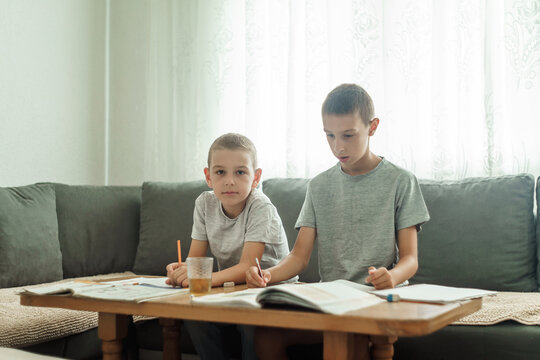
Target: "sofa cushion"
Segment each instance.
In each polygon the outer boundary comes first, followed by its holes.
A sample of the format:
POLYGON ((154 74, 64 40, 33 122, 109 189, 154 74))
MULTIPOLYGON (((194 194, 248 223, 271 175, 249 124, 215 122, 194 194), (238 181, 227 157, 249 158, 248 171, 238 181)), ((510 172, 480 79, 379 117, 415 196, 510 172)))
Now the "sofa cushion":
POLYGON ((60 244, 63 256, 63 265, 64 277, 76 277, 132 270, 138 241, 141 188, 137 186, 74 186, 54 183, 56 191, 56 201, 60 244))
MULTIPOLYGON (((284 179, 276 178, 263 181, 262 189, 276 207, 282 221, 287 237, 290 251, 294 246, 298 232, 295 228, 295 224, 303 204, 309 180, 300 178, 296 179, 284 179)), ((320 277, 318 267, 318 250, 317 243, 315 243, 308 266, 299 277, 299 280, 305 282, 316 282, 320 281, 320 277)))
POLYGON ((157 275, 164 275, 166 265, 177 260, 176 240, 181 240, 183 260, 187 257, 191 241, 191 233, 193 221, 193 214, 195 199, 204 191, 210 190, 204 181, 194 181, 181 183, 145 182, 142 187, 142 201, 140 219, 140 239, 133 270, 136 274, 157 275))
POLYGON ((0 288, 40 283, 62 279, 62 260, 58 238, 58 230, 54 188, 50 185, 40 184, 26 186, 6 188, 0 188, 0 288))
POLYGON ((429 283, 453 286, 472 287, 503 291, 537 291, 536 268, 536 251, 535 228, 533 208, 534 192, 534 178, 530 175, 520 175, 485 178, 471 178, 458 181, 435 181, 421 180, 420 184, 431 218, 424 226, 418 237, 419 270, 415 276, 411 279, 411 283, 429 283))
MULTIPOLYGON (((540 219, 538 215, 537 215, 536 222, 536 231, 537 253, 537 275, 538 291, 540 291, 540 219)), ((540 209, 540 176, 537 180, 536 192, 536 196, 537 214, 538 214, 538 209, 540 209)))

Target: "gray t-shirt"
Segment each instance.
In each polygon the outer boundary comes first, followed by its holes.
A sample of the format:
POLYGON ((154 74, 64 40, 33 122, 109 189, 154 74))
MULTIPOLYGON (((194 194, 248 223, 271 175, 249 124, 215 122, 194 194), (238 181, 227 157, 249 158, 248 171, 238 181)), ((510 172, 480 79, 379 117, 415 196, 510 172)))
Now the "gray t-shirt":
POLYGON ((210 249, 216 260, 220 271, 233 266, 239 263, 245 242, 265 242, 264 252, 260 261, 262 269, 267 268, 275 265, 289 253, 287 238, 280 218, 275 207, 271 202, 268 197, 255 188, 248 197, 245 207, 241 214, 233 219, 226 216, 220 202, 212 191, 203 192, 196 200, 193 219, 192 238, 197 240, 208 241, 210 249))
POLYGON ((311 227, 317 230, 319 271, 322 282, 343 279, 363 283, 368 275, 368 266, 392 268, 398 262, 397 231, 415 225, 419 231, 423 223, 429 220, 428 212, 416 178, 412 173, 395 165, 383 158, 376 168, 366 174, 354 176, 344 173, 339 164, 316 176, 309 183, 303 206, 295 227, 311 227))

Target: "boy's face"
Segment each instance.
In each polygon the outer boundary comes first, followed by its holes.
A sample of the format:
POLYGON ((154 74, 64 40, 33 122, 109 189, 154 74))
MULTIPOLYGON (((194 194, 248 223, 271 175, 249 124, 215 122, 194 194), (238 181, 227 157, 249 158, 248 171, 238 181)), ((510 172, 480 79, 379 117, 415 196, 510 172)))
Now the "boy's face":
POLYGON ((210 167, 204 169, 206 180, 209 187, 213 189, 216 196, 221 202, 225 211, 228 216, 233 218, 239 215, 245 207, 246 200, 252 189, 258 185, 261 175, 261 169, 254 169, 251 158, 248 152, 241 150, 217 149, 211 154, 210 167))
POLYGON ((327 114, 323 116, 323 124, 329 145, 333 153, 338 159, 344 172, 353 175, 360 173, 367 163, 370 155, 369 146, 369 137, 373 135, 378 125, 379 120, 375 117, 368 126, 363 122, 359 114, 345 114, 341 115, 327 114))

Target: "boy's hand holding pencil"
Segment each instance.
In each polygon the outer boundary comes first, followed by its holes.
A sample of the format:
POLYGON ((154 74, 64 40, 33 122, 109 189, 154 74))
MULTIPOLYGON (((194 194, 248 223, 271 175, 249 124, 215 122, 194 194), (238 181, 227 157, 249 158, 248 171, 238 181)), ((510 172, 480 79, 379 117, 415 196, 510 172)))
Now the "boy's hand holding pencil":
POLYGON ((167 278, 166 283, 173 286, 182 286, 187 287, 187 268, 186 264, 182 262, 181 251, 181 244, 179 239, 177 241, 178 262, 171 263, 166 266, 167 274, 167 278))
POLYGON ((257 257, 256 260, 256 265, 249 268, 246 272, 246 282, 247 286, 252 288, 255 287, 266 287, 271 278, 271 273, 266 270, 262 270, 259 262, 257 257))

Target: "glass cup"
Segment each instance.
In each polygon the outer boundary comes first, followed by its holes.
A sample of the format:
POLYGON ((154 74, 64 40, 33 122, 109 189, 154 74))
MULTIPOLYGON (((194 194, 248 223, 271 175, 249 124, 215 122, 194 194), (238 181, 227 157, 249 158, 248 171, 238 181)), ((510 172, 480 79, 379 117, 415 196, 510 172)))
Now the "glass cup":
POLYGON ((189 286, 190 294, 197 296, 202 296, 207 294, 210 292, 212 280, 213 258, 211 257, 189 257, 186 259, 187 267, 187 271, 189 286))

